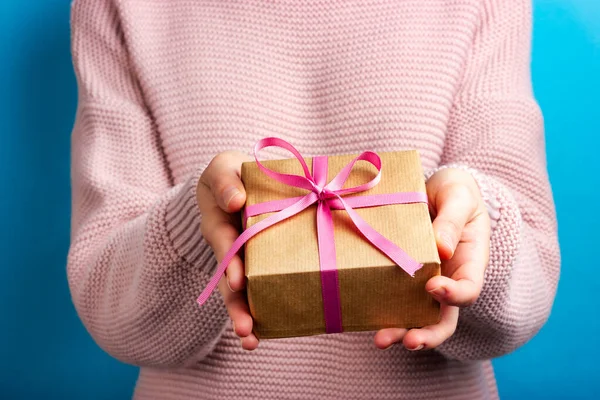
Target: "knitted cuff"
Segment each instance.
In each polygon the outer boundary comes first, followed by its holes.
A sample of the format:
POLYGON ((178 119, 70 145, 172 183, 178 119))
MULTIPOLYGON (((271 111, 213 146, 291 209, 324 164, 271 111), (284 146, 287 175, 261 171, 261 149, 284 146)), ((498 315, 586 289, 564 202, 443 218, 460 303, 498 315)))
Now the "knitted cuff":
POLYGON ((516 205, 516 203, 508 191, 500 184, 492 180, 484 174, 475 169, 463 164, 445 164, 427 172, 425 175, 426 180, 427 180, 438 171, 448 168, 454 168, 463 170, 469 172, 476 182, 480 190, 481 195, 487 209, 490 218, 491 228, 494 229, 502 215, 502 210, 507 204, 502 203, 511 203, 516 205), (508 198, 507 202, 502 201, 503 198, 508 198))
POLYGON ((207 164, 203 164, 200 168, 193 172, 189 178, 184 182, 178 194, 167 204, 165 220, 166 227, 170 240, 178 254, 185 260, 192 265, 196 263, 204 252, 205 242, 202 242, 202 237, 200 229, 201 217, 197 201, 196 193, 196 189, 199 179, 207 164))

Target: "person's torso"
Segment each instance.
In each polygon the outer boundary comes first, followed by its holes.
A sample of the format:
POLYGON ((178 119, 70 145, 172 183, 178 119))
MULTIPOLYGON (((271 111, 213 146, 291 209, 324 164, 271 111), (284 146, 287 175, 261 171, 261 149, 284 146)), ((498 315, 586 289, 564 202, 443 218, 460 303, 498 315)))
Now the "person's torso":
POLYGON ((366 150, 389 151, 412 148, 420 150, 425 170, 440 163, 447 123, 477 25, 477 0, 458 1, 376 1, 372 2, 318 1, 172 1, 167 8, 159 2, 122 2, 123 27, 132 64, 148 106, 155 120, 168 163, 176 182, 181 180, 199 164, 228 149, 250 152, 255 142, 262 137, 277 136, 288 140, 305 155, 355 153, 366 150))
MULTIPOLYGON (((120 13, 131 60, 147 105, 153 117, 175 184, 222 150, 237 150, 249 153, 258 139, 276 135, 291 142, 304 156, 412 149, 419 149, 425 171, 441 162, 447 124, 477 25, 478 11, 476 1, 412 1, 172 1, 167 8, 162 1, 122 1, 120 13)), ((477 398, 496 397, 491 364, 450 362, 434 351, 410 353, 400 345, 384 352, 376 349, 370 332, 264 341, 255 352, 244 352, 229 327, 209 355, 182 369, 171 371, 143 369, 136 390, 136 398, 218 398, 243 392, 246 398, 477 398)), ((290 156, 270 148, 262 153, 266 157, 290 156)))

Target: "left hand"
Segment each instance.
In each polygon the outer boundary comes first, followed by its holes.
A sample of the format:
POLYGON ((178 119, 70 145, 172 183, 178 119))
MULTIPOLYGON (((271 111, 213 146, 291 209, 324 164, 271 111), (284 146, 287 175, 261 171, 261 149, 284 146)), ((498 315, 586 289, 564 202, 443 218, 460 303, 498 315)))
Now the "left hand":
POLYGON ((441 267, 442 275, 431 278, 426 284, 425 288, 441 305, 441 318, 439 323, 417 329, 386 328, 378 331, 374 340, 378 348, 385 349, 400 341, 409 350, 431 349, 440 345, 454 333, 458 322, 459 307, 464 307, 473 304, 477 299, 483 286, 484 272, 489 260, 490 230, 490 220, 478 186, 471 174, 463 170, 454 168, 447 168, 438 171, 428 181, 426 187, 433 220, 433 227, 438 249, 442 263, 441 267))

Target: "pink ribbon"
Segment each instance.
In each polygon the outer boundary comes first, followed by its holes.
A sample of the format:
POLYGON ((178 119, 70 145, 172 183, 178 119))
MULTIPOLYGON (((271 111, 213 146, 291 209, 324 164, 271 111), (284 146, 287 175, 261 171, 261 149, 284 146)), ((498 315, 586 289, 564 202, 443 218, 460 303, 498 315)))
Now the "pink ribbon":
POLYGON ((355 196, 343 199, 344 195, 365 191, 375 186, 380 181, 382 165, 380 157, 376 153, 368 151, 361 154, 347 165, 327 184, 328 166, 328 157, 321 156, 313 158, 313 173, 311 174, 302 156, 291 144, 281 139, 272 137, 262 139, 255 145, 254 156, 259 169, 268 176, 284 184, 308 190, 306 195, 287 199, 271 201, 247 206, 245 210, 245 218, 271 212, 276 213, 244 230, 234 243, 221 262, 212 278, 197 300, 200 305, 204 304, 214 290, 232 259, 243 245, 247 241, 258 233, 296 214, 317 203, 317 233, 326 333, 342 333, 342 323, 339 284, 337 270, 333 222, 330 209, 345 209, 354 224, 364 237, 411 276, 423 266, 413 259, 402 250, 371 227, 352 208, 370 207, 385 205, 427 202, 427 194, 420 192, 408 192, 363 196, 355 196), (259 162, 257 154, 262 148, 277 146, 290 151, 301 164, 305 176, 277 173, 267 168, 259 162), (355 187, 347 188, 343 187, 355 163, 362 160, 368 162, 377 168, 378 174, 371 181, 355 187))

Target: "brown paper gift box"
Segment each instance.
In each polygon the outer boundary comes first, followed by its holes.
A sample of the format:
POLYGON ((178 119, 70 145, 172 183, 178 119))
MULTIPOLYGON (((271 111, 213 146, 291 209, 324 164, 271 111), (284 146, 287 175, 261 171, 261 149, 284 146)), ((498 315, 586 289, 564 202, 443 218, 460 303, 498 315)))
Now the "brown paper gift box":
MULTIPOLYGON (((364 238, 352 223, 345 210, 332 210, 340 292, 343 331, 367 331, 390 327, 414 328, 433 324, 439 321, 439 305, 424 289, 427 279, 440 274, 440 263, 427 204, 413 203, 354 209, 367 223, 423 265, 413 278, 364 238)), ((246 243, 244 256, 248 299, 256 336, 262 338, 275 338, 324 334, 325 329, 317 239, 315 204, 302 212, 261 232, 246 243)), ((374 188, 347 196, 359 196, 399 192, 425 192, 425 184, 418 151, 378 153, 382 160, 382 179, 374 188)), ((305 195, 307 191, 280 183, 262 173, 254 161, 242 164, 242 177, 247 193, 247 205, 305 195)), ((356 186, 372 179, 378 173, 375 167, 365 162, 357 162, 344 187, 356 186)), ((297 159, 260 161, 269 169, 282 173, 304 175, 297 159)), ((328 182, 357 155, 329 156, 328 182)), ((273 213, 248 218, 245 225, 249 227, 273 213)), ((311 170, 313 161, 309 158, 305 161, 311 170)))

